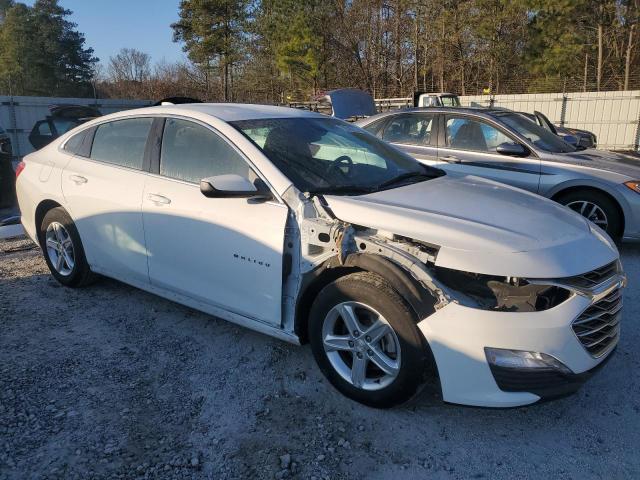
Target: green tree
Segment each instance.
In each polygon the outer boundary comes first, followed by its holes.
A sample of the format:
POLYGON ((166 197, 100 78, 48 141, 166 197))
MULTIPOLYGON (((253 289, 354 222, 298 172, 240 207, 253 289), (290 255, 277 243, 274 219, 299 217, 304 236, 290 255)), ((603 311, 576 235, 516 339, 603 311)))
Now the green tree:
POLYGON ((260 2, 255 19, 256 32, 261 42, 268 47, 279 73, 286 76, 289 81, 289 90, 295 90, 302 85, 311 85, 315 94, 317 90, 320 76, 329 55, 327 36, 329 30, 330 20, 328 3, 318 0, 312 0, 304 2, 293 0, 264 0, 260 2))
POLYGON ((32 40, 36 33, 36 29, 31 19, 30 9, 23 4, 17 4, 6 11, 3 22, 0 26, 0 87, 2 91, 11 94, 26 94, 31 93, 31 86, 34 82, 35 66, 39 58, 39 53, 31 44, 32 40))
POLYGON ((0 23, 2 23, 4 19, 9 8, 13 6, 14 4, 13 0, 0 0, 0 23))
POLYGON ((19 3, 9 7, 6 11, 5 19, 0 25, 0 86, 6 91, 10 91, 14 94, 70 96, 84 96, 91 92, 91 82, 93 67, 98 59, 93 56, 93 49, 84 47, 85 41, 84 36, 75 29, 77 25, 65 19, 72 13, 59 5, 57 0, 37 0, 31 8, 19 3))
MULTIPOLYGON (((179 10, 179 21, 171 25, 174 33, 174 41, 184 43, 183 50, 187 53, 190 60, 197 65, 208 75, 212 68, 217 65, 221 73, 223 101, 233 99, 233 65, 241 58, 243 50, 245 37, 245 23, 247 16, 248 0, 181 0, 179 10)), ((209 83, 207 79, 207 91, 209 83)))

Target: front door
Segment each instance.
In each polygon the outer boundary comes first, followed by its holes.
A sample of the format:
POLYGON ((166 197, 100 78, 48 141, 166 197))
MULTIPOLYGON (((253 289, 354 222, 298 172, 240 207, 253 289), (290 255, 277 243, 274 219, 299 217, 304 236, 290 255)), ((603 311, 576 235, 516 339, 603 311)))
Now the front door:
POLYGON ((281 321, 283 243, 288 209, 285 205, 274 201, 259 201, 243 198, 207 198, 200 192, 199 183, 202 178, 227 174, 239 174, 252 181, 258 177, 241 154, 221 136, 206 126, 187 120, 168 118, 165 123, 160 152, 158 175, 149 175, 143 197, 143 218, 148 254, 150 280, 152 284, 239 314, 274 325, 280 325, 281 321))
POLYGON ((496 148, 503 143, 511 143, 518 141, 496 126, 475 117, 460 115, 446 115, 444 119, 445 135, 445 144, 438 148, 439 167, 445 170, 483 177, 537 193, 540 179, 540 160, 532 155, 524 158, 504 155, 497 153, 496 148))

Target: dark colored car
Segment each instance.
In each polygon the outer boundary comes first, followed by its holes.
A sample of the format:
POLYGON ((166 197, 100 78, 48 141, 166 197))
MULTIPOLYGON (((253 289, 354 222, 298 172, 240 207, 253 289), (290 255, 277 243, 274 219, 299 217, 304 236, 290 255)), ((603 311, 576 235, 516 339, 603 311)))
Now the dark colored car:
POLYGON ((558 136, 579 149, 597 148, 597 139, 595 134, 585 130, 570 128, 556 126, 542 113, 535 110, 533 114, 522 112, 522 114, 543 128, 558 136))
POLYGON ((37 150, 45 146, 71 129, 87 121, 102 115, 100 111, 95 107, 74 105, 59 105, 50 107, 50 114, 46 118, 35 123, 29 136, 29 140, 33 147, 37 150))
POLYGON ((12 164, 12 150, 10 137, 0 126, 0 208, 6 208, 15 205, 15 176, 12 164))

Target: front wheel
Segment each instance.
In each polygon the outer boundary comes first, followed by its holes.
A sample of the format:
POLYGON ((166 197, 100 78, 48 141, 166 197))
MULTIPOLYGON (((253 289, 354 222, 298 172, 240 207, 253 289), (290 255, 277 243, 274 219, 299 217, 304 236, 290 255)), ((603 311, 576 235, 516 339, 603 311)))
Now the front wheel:
POLYGON ((311 347, 315 358, 322 372, 336 388, 351 399, 373 407, 386 408, 405 402, 415 395, 431 371, 427 344, 417 327, 415 314, 400 295, 381 276, 361 271, 338 279, 325 287, 315 300, 311 310, 309 330, 311 347))
POLYGON ((605 195, 596 191, 584 190, 577 190, 561 196, 555 200, 580 214, 608 233, 613 239, 618 239, 622 236, 623 224, 623 219, 615 202, 605 195))

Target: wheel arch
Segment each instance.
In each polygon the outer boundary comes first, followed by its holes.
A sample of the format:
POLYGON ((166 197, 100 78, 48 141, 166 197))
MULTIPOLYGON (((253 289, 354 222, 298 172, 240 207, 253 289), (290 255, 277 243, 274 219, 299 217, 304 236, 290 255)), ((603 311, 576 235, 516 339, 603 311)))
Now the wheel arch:
POLYGON ((557 202, 561 197, 570 193, 587 191, 603 195, 612 201, 620 216, 621 220, 621 231, 618 233, 622 236, 625 230, 625 209, 619 198, 606 190, 596 186, 579 184, 577 185, 569 185, 554 192, 549 198, 557 202))
POLYGON ((341 266, 336 257, 330 259, 305 276, 296 305, 296 312, 295 331, 302 344, 308 343, 308 320, 312 305, 316 297, 325 286, 343 276, 360 271, 364 271, 377 274, 389 282, 398 293, 405 299, 420 320, 433 312, 436 298, 404 269, 392 261, 375 254, 355 253, 347 256, 344 262, 341 266))
POLYGON ((39 244, 41 240, 40 237, 41 224, 47 212, 54 208, 61 207, 63 206, 54 200, 50 199, 47 199, 40 202, 36 208, 35 213, 34 219, 35 225, 36 238, 39 244))

